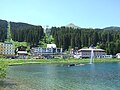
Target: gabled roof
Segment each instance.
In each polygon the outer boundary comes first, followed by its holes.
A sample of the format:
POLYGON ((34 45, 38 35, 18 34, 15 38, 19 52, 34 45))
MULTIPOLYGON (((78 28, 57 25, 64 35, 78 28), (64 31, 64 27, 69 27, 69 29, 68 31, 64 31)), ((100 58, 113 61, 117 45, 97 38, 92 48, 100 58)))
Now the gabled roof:
POLYGON ((120 55, 120 53, 115 54, 118 55, 120 55))
POLYGON ((56 44, 47 44, 47 48, 56 48, 56 44))
MULTIPOLYGON (((87 48, 83 49, 79 49, 79 51, 91 51, 92 49, 90 48, 87 48)), ((95 51, 104 51, 106 50, 100 49, 94 49, 92 50, 95 51)))
POLYGON ((27 51, 19 51, 16 53, 23 54, 27 54, 27 51))

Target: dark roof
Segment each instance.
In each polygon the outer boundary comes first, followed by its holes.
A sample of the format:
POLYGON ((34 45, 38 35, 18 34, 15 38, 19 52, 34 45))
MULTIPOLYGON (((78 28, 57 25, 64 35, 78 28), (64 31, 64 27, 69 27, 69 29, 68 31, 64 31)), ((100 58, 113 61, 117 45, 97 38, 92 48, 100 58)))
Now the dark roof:
POLYGON ((8 42, 3 43, 6 44, 12 44, 14 43, 8 42))

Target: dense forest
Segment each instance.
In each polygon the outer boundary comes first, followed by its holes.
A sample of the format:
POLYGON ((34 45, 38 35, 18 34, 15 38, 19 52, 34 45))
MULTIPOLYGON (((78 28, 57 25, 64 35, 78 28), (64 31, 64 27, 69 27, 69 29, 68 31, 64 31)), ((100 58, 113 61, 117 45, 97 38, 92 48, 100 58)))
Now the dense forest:
MULTIPOLYGON (((14 41, 23 42, 27 42, 31 45, 38 45, 40 40, 44 38, 44 32, 42 26, 36 26, 24 23, 20 23, 10 22, 10 26, 12 39, 14 41)), ((7 21, 3 20, 0 20, 0 41, 3 42, 6 40, 7 36, 7 21)))
MULTIPOLYGON (((79 48, 89 47, 89 46, 93 45, 98 48, 101 48, 106 50, 107 54, 111 54, 113 55, 117 53, 120 53, 120 27, 109 27, 102 29, 83 28, 77 27, 73 28, 74 25, 72 24, 70 24, 70 26, 55 27, 49 28, 47 32, 49 32, 48 37, 47 34, 44 34, 44 30, 43 30, 42 26, 37 26, 24 23, 20 23, 10 22, 11 30, 11 36, 13 41, 24 42, 26 42, 30 44, 31 45, 38 45, 48 43, 53 43, 53 42, 58 46, 56 47, 61 47, 65 50, 69 50, 69 49, 78 47, 79 48)), ((7 36, 7 21, 3 20, 0 20, 0 42, 4 42, 6 40, 7 36)))
POLYGON ((7 27, 7 21, 3 20, 0 20, 0 42, 4 42, 7 36, 7 31, 6 33, 7 27))
POLYGON ((58 47, 63 47, 64 50, 70 50, 68 49, 77 47, 79 48, 88 47, 92 45, 96 46, 97 48, 101 48, 106 50, 107 54, 113 54, 113 55, 119 52, 120 52, 120 30, 110 30, 106 28, 107 29, 92 29, 80 28, 78 29, 66 27, 62 27, 58 28, 56 27, 52 27, 51 30, 51 34, 53 37, 58 47))

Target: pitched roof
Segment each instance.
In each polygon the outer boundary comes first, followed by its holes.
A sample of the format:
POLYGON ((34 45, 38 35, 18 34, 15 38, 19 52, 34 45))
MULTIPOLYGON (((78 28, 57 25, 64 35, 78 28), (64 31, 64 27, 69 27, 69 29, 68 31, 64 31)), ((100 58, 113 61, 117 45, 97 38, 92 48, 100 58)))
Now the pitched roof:
POLYGON ((19 51, 16 53, 23 54, 27 54, 27 51, 19 51))
POLYGON ((115 54, 118 55, 120 55, 120 53, 115 54))
MULTIPOLYGON (((92 49, 90 48, 86 48, 88 49, 79 49, 79 51, 91 51, 92 49)), ((95 51, 104 51, 106 50, 100 49, 93 49, 94 52, 95 51)))

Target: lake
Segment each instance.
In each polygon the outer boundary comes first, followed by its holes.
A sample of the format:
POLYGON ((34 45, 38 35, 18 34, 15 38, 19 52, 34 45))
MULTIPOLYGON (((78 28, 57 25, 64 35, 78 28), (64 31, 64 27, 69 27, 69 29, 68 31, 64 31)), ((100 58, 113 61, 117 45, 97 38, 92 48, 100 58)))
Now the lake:
POLYGON ((120 90, 120 63, 99 63, 95 64, 88 64, 81 66, 74 66, 68 67, 67 65, 61 64, 29 64, 25 65, 9 66, 7 73, 7 77, 4 83, 3 84, 3 88, 9 90, 120 90))

